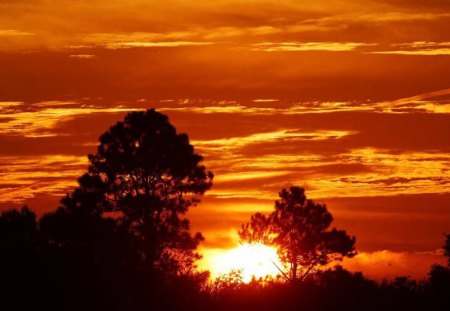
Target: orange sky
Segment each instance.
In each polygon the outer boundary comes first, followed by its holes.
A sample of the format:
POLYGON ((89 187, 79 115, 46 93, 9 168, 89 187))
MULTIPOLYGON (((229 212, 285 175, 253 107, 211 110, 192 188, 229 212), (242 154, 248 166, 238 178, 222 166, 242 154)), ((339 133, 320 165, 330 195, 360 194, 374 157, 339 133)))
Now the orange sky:
POLYGON ((69 190, 86 167, 86 153, 94 152, 98 136, 129 111, 153 107, 168 115, 179 131, 188 133, 198 152, 205 156, 205 165, 216 174, 215 185, 200 205, 189 213, 195 230, 201 230, 207 238, 203 248, 206 253, 235 246, 236 231, 252 212, 271 210, 280 188, 294 184, 305 186, 309 197, 328 204, 338 226, 357 236, 357 247, 361 254, 347 265, 378 277, 405 274, 423 277, 431 263, 440 260, 439 248, 450 229, 450 37, 450 2, 442 0, 359 1, 355 0, 283 1, 190 1, 98 0, 93 6, 92 1, 1 0, 0 9, 0 209, 27 203, 40 213, 54 208, 61 196, 69 190))

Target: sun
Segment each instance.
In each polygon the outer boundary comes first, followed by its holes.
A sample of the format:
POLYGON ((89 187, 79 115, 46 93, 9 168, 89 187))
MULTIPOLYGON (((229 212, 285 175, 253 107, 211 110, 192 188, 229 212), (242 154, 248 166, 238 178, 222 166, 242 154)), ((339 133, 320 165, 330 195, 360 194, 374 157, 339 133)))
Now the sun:
POLYGON ((281 274, 280 269, 282 264, 275 248, 261 244, 251 244, 245 243, 238 246, 223 253, 217 255, 212 258, 210 263, 211 267, 211 273, 213 277, 232 272, 237 270, 241 272, 243 282, 247 283, 251 281, 254 276, 257 279, 269 276, 275 277, 281 274))

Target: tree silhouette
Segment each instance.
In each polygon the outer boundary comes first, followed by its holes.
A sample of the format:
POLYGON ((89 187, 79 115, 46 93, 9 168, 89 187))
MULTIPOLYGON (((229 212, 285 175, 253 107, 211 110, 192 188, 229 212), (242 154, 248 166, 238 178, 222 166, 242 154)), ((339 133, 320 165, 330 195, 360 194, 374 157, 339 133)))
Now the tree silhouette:
POLYGON ((448 294, 450 291, 450 234, 446 234, 446 239, 443 246, 444 251, 444 255, 448 257, 448 261, 447 266, 436 264, 432 265, 429 274, 429 285, 431 289, 431 293, 433 298, 437 303, 435 303, 441 306, 445 306, 446 310, 450 307, 450 301, 448 298, 448 294))
POLYGON ((304 189, 294 186, 287 189, 283 189, 279 194, 280 199, 275 202, 275 210, 267 217, 259 213, 252 216, 250 223, 244 224, 239 234, 242 241, 257 242, 278 246, 281 259, 288 265, 289 272, 287 277, 291 280, 303 279, 318 266, 327 264, 332 260, 355 256, 356 252, 354 247, 355 237, 350 237, 345 231, 336 229, 328 230, 333 220, 325 205, 316 203, 306 198, 304 189))
POLYGON ((134 112, 127 114, 123 122, 118 122, 100 137, 100 142, 96 154, 88 156, 90 163, 87 173, 79 179, 79 188, 63 200, 64 207, 73 209, 82 206, 90 206, 93 215, 111 211, 121 225, 127 227, 129 232, 139 240, 142 257, 147 266, 168 272, 180 273, 192 268, 194 261, 200 256, 194 252, 203 237, 199 232, 192 237, 189 232, 189 221, 183 216, 190 206, 198 204, 202 194, 212 186, 213 173, 206 171, 204 166, 200 165, 202 157, 195 153, 186 134, 178 134, 166 116, 152 109, 144 112, 134 112))

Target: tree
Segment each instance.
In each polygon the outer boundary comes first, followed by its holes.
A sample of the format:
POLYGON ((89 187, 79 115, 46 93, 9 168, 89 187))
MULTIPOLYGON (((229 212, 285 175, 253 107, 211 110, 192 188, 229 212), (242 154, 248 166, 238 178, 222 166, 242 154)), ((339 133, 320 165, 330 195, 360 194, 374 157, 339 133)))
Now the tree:
POLYGON ((449 305, 448 293, 450 292, 450 234, 447 234, 445 242, 443 246, 444 251, 444 255, 448 257, 448 261, 447 266, 436 264, 432 265, 429 274, 429 284, 436 299, 441 302, 442 305, 449 305))
POLYGON ((282 261, 288 265, 289 272, 286 276, 289 280, 303 279, 318 266, 325 265, 333 260, 340 260, 344 257, 353 257, 356 253, 354 246, 356 237, 350 237, 345 231, 334 229, 328 230, 333 220, 332 215, 328 211, 326 206, 307 199, 303 188, 294 186, 287 189, 283 189, 279 194, 280 199, 275 202, 275 210, 268 217, 259 213, 252 216, 249 223, 242 225, 242 229, 239 233, 241 240, 252 243, 257 242, 277 246, 282 261))
POLYGON ((202 157, 195 153, 186 134, 178 134, 165 115, 151 109, 144 112, 133 112, 128 114, 123 121, 116 124, 101 136, 96 154, 88 156, 90 163, 87 173, 79 179, 79 188, 62 201, 66 209, 73 209, 89 206, 91 213, 102 215, 106 212, 112 212, 117 221, 139 240, 142 258, 146 266, 161 270, 179 273, 190 269, 199 255, 194 252, 197 246, 204 239, 199 232, 192 237, 189 232, 190 222, 183 216, 190 206, 196 206, 200 201, 200 196, 212 186, 213 174, 206 171, 204 166, 200 165, 202 157))

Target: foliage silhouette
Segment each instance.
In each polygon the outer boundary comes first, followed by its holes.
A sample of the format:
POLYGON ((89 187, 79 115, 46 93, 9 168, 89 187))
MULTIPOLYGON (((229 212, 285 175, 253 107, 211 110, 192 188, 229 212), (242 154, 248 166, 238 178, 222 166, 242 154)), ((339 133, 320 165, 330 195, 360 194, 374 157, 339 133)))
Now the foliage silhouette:
POLYGON ((443 246, 444 254, 448 258, 447 266, 435 264, 431 267, 429 274, 429 280, 428 285, 430 289, 429 292, 433 301, 438 305, 446 310, 450 309, 450 302, 449 298, 450 288, 450 234, 447 234, 445 242, 443 246))
POLYGON ((195 261, 200 256, 194 251, 203 238, 199 232, 192 237, 189 232, 189 221, 183 216, 190 206, 197 205, 202 194, 212 186, 213 173, 206 171, 204 166, 200 165, 202 157, 195 153, 186 134, 177 134, 175 129, 169 122, 166 116, 152 109, 144 112, 133 112, 128 114, 123 122, 119 122, 102 135, 95 155, 89 155, 90 166, 87 173, 79 179, 79 187, 74 193, 63 200, 64 207, 71 209, 84 205, 91 207, 93 213, 115 212, 115 218, 134 235, 139 243, 142 258, 148 266, 170 273, 186 273, 192 269, 195 261))
POLYGON ((356 252, 354 246, 356 238, 348 236, 345 231, 336 229, 328 230, 333 219, 326 206, 307 199, 303 188, 294 186, 287 189, 283 189, 279 194, 280 199, 275 202, 275 210, 267 217, 259 213, 252 216, 250 222, 243 225, 239 233, 241 240, 252 243, 256 242, 277 245, 282 261, 289 265, 288 280, 303 280, 318 266, 328 264, 331 260, 354 256, 356 252))

